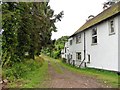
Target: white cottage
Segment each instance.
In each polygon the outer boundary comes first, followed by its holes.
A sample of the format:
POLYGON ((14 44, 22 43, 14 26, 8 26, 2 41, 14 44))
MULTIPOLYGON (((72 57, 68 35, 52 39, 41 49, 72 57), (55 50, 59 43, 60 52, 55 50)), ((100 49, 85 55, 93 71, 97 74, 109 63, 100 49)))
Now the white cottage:
POLYGON ((89 20, 81 27, 72 35, 70 37, 68 41, 65 46, 65 47, 64 51, 67 48, 68 51, 63 53, 65 54, 65 57, 69 63, 73 64, 79 67, 83 67, 81 66, 87 67, 101 69, 109 70, 114 71, 120 71, 120 68, 118 64, 120 64, 120 54, 119 56, 120 48, 119 50, 120 42, 119 44, 120 36, 120 2, 116 3, 118 4, 115 4, 102 12, 96 16, 89 20))
POLYGON ((68 42, 66 42, 64 48, 61 52, 61 57, 64 58, 68 60, 69 58, 69 46, 68 42))

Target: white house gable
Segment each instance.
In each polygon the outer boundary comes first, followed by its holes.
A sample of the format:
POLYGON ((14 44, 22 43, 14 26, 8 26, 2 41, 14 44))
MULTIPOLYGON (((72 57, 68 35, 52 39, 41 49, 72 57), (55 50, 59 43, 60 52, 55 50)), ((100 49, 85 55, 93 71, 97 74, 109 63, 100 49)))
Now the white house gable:
POLYGON ((120 66, 118 70, 118 64, 120 61, 120 55, 117 54, 119 53, 120 54, 120 50, 118 50, 120 45, 120 41, 118 45, 118 40, 120 40, 120 33, 120 9, 119 11, 120 6, 120 2, 117 3, 117 4, 107 9, 92 19, 88 21, 78 30, 69 38, 68 43, 67 50, 68 48, 67 54, 69 57, 70 58, 65 58, 70 62, 68 63, 74 64, 77 66, 86 66, 91 68, 106 69, 104 70, 120 71, 120 66), (116 11, 113 11, 114 10, 116 11))

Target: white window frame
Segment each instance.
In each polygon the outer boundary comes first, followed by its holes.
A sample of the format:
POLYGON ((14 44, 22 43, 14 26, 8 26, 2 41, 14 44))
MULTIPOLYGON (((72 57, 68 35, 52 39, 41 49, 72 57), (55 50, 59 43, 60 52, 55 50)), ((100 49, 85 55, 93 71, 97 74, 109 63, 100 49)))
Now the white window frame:
POLYGON ((76 36, 76 44, 81 43, 81 34, 80 34, 76 36))
POLYGON ((81 61, 82 59, 82 53, 80 52, 76 52, 76 60, 81 61), (77 55, 80 54, 80 57, 77 55), (78 57, 79 57, 79 58, 78 59, 78 57))
POLYGON ((109 35, 111 35, 115 34, 115 21, 116 20, 112 19, 110 20, 109 21, 109 35), (113 32, 112 30, 113 28, 113 32))
POLYGON ((97 29, 97 27, 93 27, 95 28, 92 28, 92 45, 96 45, 98 42, 97 29), (97 38, 97 42, 93 42, 93 38, 94 39, 97 38), (93 30, 96 30, 96 34, 93 34, 93 30))
POLYGON ((70 45, 72 45, 73 41, 71 39, 70 41, 70 45))
POLYGON ((88 54, 88 62, 86 63, 90 64, 91 60, 91 56, 92 55, 88 54))

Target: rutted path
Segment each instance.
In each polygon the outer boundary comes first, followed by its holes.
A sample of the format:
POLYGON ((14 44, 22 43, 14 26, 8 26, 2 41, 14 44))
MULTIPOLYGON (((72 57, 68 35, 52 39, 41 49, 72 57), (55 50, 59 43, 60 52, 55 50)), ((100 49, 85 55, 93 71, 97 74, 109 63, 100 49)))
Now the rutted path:
POLYGON ((48 88, 108 88, 108 86, 104 85, 98 81, 98 80, 93 77, 87 76, 80 74, 70 71, 69 70, 65 68, 57 62, 52 60, 53 61, 49 60, 48 63, 48 70, 49 76, 50 78, 44 82, 45 84, 45 86, 46 84, 48 88))

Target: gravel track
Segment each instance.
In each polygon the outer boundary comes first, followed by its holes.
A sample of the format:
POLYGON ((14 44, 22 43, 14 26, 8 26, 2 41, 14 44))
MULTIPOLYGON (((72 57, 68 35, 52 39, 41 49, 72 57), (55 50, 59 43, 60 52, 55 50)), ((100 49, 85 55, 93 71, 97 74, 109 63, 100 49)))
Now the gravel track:
POLYGON ((46 84, 48 88, 110 88, 110 86, 105 85, 98 80, 94 77, 87 76, 82 74, 80 74, 70 71, 59 64, 60 63, 55 62, 55 65, 56 65, 58 69, 62 70, 63 73, 58 73, 55 68, 55 67, 54 68, 50 60, 48 62, 48 70, 49 76, 50 78, 44 82, 45 86, 46 84))

